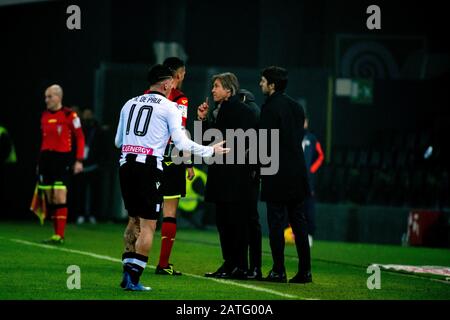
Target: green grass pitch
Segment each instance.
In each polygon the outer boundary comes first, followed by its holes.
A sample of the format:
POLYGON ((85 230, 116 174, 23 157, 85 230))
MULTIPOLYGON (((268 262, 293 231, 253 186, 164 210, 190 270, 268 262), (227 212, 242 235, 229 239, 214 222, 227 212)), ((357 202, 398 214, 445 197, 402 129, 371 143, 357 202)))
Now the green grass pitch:
MULTIPOLYGON (((160 235, 157 231, 147 267, 141 279, 142 283, 153 288, 150 292, 125 292, 119 286, 122 269, 120 260, 123 248, 122 239, 124 224, 101 224, 80 226, 69 224, 66 231, 66 244, 59 246, 46 246, 39 243, 42 239, 48 238, 52 233, 52 225, 48 220, 44 226, 31 222, 0 222, 0 271, 0 300, 139 300, 143 299, 160 300, 292 300, 310 299, 341 300, 419 299, 450 300, 450 284, 431 277, 381 271, 381 289, 368 290, 367 285, 367 268, 371 263, 450 266, 450 251, 446 249, 416 248, 396 246, 315 241, 312 250, 313 283, 307 285, 271 283, 260 281, 215 280, 203 277, 205 272, 214 271, 222 262, 217 232, 211 231, 179 230, 170 261, 185 275, 178 277, 154 275, 154 268, 159 256, 160 235), (81 288, 69 290, 67 286, 68 277, 67 268, 72 265, 80 267, 81 288)), ((289 279, 295 274, 297 263, 294 245, 286 245, 286 267, 289 279)), ((263 238, 263 274, 267 274, 271 266, 271 258, 268 238, 263 238)))

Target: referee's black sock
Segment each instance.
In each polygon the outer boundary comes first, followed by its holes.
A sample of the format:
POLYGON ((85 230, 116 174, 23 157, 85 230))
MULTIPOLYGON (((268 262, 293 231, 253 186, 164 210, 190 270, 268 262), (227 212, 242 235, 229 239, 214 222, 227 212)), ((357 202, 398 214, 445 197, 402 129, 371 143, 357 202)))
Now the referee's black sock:
POLYGON ((123 260, 124 264, 124 271, 128 272, 130 276, 132 283, 136 285, 137 284, 139 283, 140 276, 141 276, 145 268, 148 261, 148 256, 141 255, 136 253, 128 253, 126 258, 123 260))

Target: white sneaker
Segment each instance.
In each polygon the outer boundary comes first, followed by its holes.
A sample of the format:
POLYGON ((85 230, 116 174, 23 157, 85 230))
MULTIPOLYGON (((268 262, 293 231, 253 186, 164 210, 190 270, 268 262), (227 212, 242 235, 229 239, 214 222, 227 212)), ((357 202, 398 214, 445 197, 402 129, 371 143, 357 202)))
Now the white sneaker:
POLYGON ((309 244, 310 248, 313 246, 313 236, 312 235, 308 235, 309 244))
POLYGON ((85 220, 84 216, 79 216, 77 219, 76 223, 78 224, 82 224, 86 221, 85 220))

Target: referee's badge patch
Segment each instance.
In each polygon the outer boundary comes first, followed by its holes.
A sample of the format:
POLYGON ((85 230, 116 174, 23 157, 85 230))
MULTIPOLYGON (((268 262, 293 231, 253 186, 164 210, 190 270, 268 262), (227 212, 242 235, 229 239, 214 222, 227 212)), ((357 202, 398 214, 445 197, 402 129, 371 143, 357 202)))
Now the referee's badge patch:
POLYGON ((157 191, 158 190, 161 184, 159 183, 161 182, 156 182, 155 184, 156 186, 157 191))
POLYGON ((81 127, 81 122, 79 117, 75 117, 72 121, 74 128, 77 129, 81 127))

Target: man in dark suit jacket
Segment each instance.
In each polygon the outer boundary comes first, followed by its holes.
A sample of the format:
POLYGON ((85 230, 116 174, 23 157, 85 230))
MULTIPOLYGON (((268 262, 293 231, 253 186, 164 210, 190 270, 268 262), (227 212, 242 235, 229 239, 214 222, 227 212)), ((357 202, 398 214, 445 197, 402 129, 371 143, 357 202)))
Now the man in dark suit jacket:
MULTIPOLYGON (((216 163, 209 165, 205 196, 206 201, 216 203, 216 224, 218 229, 224 263, 217 271, 205 274, 207 277, 247 279, 248 265, 248 227, 250 210, 257 196, 256 167, 249 164, 247 160, 245 164, 237 164, 238 150, 237 139, 235 138, 233 150, 234 154, 234 164, 227 163, 224 156, 222 164, 216 163)), ((218 129, 225 138, 227 129, 241 129, 245 131, 249 129, 256 129, 257 123, 256 115, 245 104, 240 101, 238 94, 239 84, 235 75, 231 73, 223 73, 213 76, 212 81, 213 86, 212 91, 213 97, 216 107, 210 114, 209 120, 207 116, 209 107, 206 102, 198 107, 198 118, 203 121, 203 129, 211 128, 218 129)), ((249 151, 250 145, 246 144, 245 150, 249 151)), ((230 145, 232 141, 227 140, 226 144, 230 145)))
MULTIPOLYGON (((249 261, 250 269, 249 267, 248 279, 257 280, 262 280, 262 273, 261 269, 262 263, 262 236, 261 225, 259 221, 258 204, 260 179, 258 167, 255 166, 254 190, 257 192, 256 197, 252 197, 253 202, 251 207, 249 210, 248 237, 249 261)), ((256 117, 259 125, 260 111, 260 107, 256 104, 254 94, 245 89, 240 89, 238 94, 241 100, 253 113, 256 117)))
POLYGON ((293 283, 306 283, 312 281, 310 257, 310 250, 308 242, 307 225, 302 205, 309 191, 305 161, 302 146, 304 131, 303 125, 305 116, 303 109, 298 103, 284 93, 288 79, 286 69, 274 66, 263 69, 260 85, 263 94, 267 96, 266 101, 261 110, 260 129, 274 129, 279 130, 279 168, 277 173, 272 175, 262 175, 261 200, 267 203, 267 216, 269 227, 269 233, 273 262, 273 268, 265 280, 277 282, 286 282, 287 280, 284 262, 284 231, 285 221, 288 220, 294 233, 297 252, 299 260, 298 273, 288 282, 293 283))

